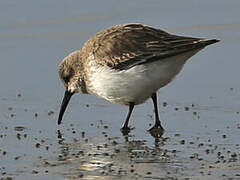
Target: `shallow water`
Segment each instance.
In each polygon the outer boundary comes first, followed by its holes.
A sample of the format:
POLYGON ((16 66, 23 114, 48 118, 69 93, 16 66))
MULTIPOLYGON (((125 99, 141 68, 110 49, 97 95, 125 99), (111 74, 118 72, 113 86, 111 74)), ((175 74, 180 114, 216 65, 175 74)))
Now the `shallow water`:
POLYGON ((10 178, 21 180, 32 179, 37 180, 84 179, 226 179, 240 179, 239 139, 240 133, 240 117, 239 52, 240 28, 239 15, 240 1, 225 1, 221 0, 205 1, 144 1, 94 1, 82 2, 57 0, 33 2, 24 0, 20 1, 0 1, 0 52, 1 56, 0 77, 1 86, 0 91, 0 180, 10 178), (131 22, 140 22, 167 30, 173 33, 201 37, 221 39, 221 42, 208 47, 197 54, 188 61, 182 71, 172 83, 158 92, 161 120, 166 130, 161 139, 155 140, 147 131, 154 122, 153 106, 151 100, 136 107, 131 118, 130 125, 135 128, 128 137, 122 136, 120 129, 127 112, 127 107, 115 105, 92 96, 79 94, 73 97, 66 112, 61 126, 56 125, 58 113, 64 90, 57 73, 57 66, 66 55, 74 50, 79 49, 89 37, 100 30, 112 25, 131 22))

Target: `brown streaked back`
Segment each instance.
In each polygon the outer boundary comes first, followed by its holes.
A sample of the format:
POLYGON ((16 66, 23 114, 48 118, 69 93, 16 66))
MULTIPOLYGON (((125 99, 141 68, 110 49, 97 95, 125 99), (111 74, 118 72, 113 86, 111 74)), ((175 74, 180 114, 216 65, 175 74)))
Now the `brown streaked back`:
POLYGON ((111 27, 100 32, 95 35, 87 41, 84 45, 82 49, 82 54, 88 56, 91 52, 94 56, 95 60, 98 64, 105 66, 106 65, 114 69, 121 70, 127 69, 139 64, 149 63, 155 61, 165 59, 168 57, 174 56, 179 54, 197 49, 201 49, 208 45, 215 43, 219 41, 215 39, 207 40, 199 38, 180 36, 170 34, 162 30, 140 24, 127 24, 123 25, 119 25, 111 27))

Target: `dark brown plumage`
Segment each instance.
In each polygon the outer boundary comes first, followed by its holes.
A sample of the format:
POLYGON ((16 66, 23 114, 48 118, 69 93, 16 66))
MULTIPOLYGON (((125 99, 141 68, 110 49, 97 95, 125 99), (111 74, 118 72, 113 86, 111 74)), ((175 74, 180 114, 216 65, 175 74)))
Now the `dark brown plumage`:
POLYGON ((216 39, 206 40, 205 39, 180 36, 170 34, 162 30, 140 24, 128 24, 124 25, 119 25, 111 27, 98 33, 88 40, 84 45, 82 51, 85 54, 93 53, 97 62, 102 65, 106 65, 112 68, 121 70, 130 68, 138 64, 148 63, 154 61, 164 59, 168 57, 173 56, 195 49, 200 49, 210 44, 218 42, 216 39))

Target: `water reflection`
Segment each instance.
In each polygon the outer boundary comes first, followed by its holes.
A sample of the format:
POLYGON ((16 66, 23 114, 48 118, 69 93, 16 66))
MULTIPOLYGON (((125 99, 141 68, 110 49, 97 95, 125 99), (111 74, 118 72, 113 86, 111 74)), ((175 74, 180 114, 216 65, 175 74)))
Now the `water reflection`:
MULTIPOLYGON (((149 128, 148 132, 155 140, 155 142, 159 142, 164 133, 164 130, 158 127, 154 127, 150 129, 149 128)), ((128 141, 129 136, 131 136, 130 133, 136 128, 130 128, 132 129, 124 130, 125 131, 121 130, 122 134, 122 135, 127 143, 128 141)))
POLYGON ((89 138, 87 142, 86 141, 87 137, 83 138, 76 139, 70 142, 66 142, 60 130, 58 130, 58 140, 60 147, 60 153, 57 160, 56 165, 60 165, 67 164, 66 168, 66 172, 60 172, 68 179, 75 179, 79 176, 84 176, 84 179, 103 179, 101 178, 107 179, 127 177, 132 178, 137 178, 142 176, 142 172, 148 170, 151 171, 151 168, 156 168, 156 163, 165 164, 170 162, 170 157, 169 152, 163 149, 165 139, 156 138, 155 143, 155 147, 148 147, 146 144, 146 140, 134 140, 130 134, 123 136, 123 138, 115 137, 104 137, 89 138), (148 169, 135 171, 135 170, 143 167, 142 166, 148 169))

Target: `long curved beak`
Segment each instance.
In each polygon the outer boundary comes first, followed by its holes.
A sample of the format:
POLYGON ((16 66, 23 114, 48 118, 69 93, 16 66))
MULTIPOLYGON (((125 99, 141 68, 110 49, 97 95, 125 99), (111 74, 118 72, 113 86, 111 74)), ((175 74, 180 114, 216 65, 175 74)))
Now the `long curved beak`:
POLYGON ((62 101, 61 108, 59 114, 58 121, 58 125, 61 124, 62 118, 68 104, 71 98, 74 93, 72 93, 66 90, 64 96, 63 100, 62 101))

